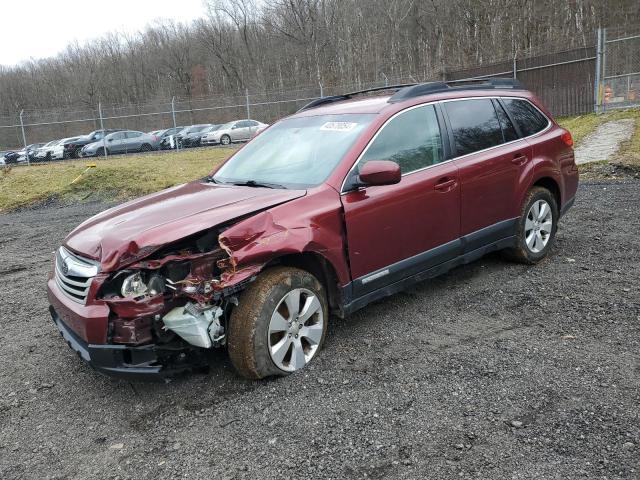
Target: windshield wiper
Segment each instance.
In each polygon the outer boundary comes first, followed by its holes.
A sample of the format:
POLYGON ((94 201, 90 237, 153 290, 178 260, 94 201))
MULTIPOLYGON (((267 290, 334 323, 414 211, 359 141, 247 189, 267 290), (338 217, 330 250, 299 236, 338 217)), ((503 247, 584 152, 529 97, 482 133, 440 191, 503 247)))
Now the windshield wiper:
POLYGON ((207 183, 213 183, 220 184, 224 182, 221 182, 217 181, 213 175, 211 175, 204 178, 207 183))
POLYGON ((239 186, 257 187, 274 188, 279 188, 284 189, 285 187, 279 184, 266 182, 260 182, 253 180, 246 180, 248 181, 234 182, 228 182, 229 184, 239 186))

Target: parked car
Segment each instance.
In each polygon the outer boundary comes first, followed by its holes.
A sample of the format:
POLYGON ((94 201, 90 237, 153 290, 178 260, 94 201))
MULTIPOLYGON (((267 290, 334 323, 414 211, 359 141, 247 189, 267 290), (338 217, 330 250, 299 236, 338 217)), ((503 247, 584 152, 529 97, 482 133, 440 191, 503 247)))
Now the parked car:
POLYGON ((84 146, 79 154, 83 157, 99 156, 104 155, 106 149, 107 154, 114 154, 151 151, 159 148, 160 141, 159 137, 138 131, 129 130, 125 130, 108 134, 101 140, 84 146))
POLYGON ((89 144, 94 143, 102 139, 106 135, 116 132, 122 131, 125 129, 100 129, 91 132, 87 135, 76 137, 75 140, 66 142, 64 147, 66 156, 70 158, 78 158, 83 147, 89 144))
POLYGON ((160 138, 160 148, 164 150, 164 149, 168 149, 175 148, 175 143, 174 138, 178 133, 184 129, 183 125, 178 127, 174 127, 159 131, 158 135, 160 138))
POLYGON ((59 138, 58 140, 54 140, 47 143, 41 147, 36 150, 34 158, 34 162, 50 161, 52 157, 53 150, 61 141, 59 138))
POLYGON ((497 250, 518 261, 534 265, 550 255, 559 220, 573 204, 579 180, 570 133, 558 125, 536 97, 512 80, 494 79, 485 83, 458 87, 439 82, 393 87, 395 94, 357 99, 365 91, 319 99, 269 128, 231 156, 208 177, 135 200, 93 216, 70 233, 55 255, 55 270, 47 284, 52 317, 66 342, 85 360, 104 373, 132 378, 162 377, 206 365, 208 348, 226 348, 237 371, 250 379, 297 372, 315 358, 323 345, 330 314, 343 317, 372 302, 497 250))
POLYGON ((198 134, 197 145, 193 145, 200 147, 205 144, 202 143, 202 139, 211 133, 214 132, 219 129, 222 125, 211 125, 210 127, 206 128, 200 132, 198 134))
POLYGON ((202 132, 212 126, 214 125, 210 124, 200 124, 186 127, 178 133, 175 137, 180 147, 188 148, 194 146, 199 146, 202 132))
POLYGON ((74 157, 73 156, 73 149, 69 148, 69 144, 73 146, 76 141, 82 137, 70 137, 61 140, 54 146, 51 152, 51 160, 60 160, 74 157))
POLYGON ((36 150, 44 145, 43 143, 37 143, 26 146, 27 147, 17 151, 9 151, 4 153, 3 157, 6 164, 11 164, 27 162, 27 155, 29 156, 29 160, 33 160, 35 157, 36 150))
POLYGON ((247 141, 256 134, 267 127, 269 125, 253 120, 236 120, 223 125, 216 130, 208 134, 202 140, 202 144, 211 145, 218 144, 227 145, 233 142, 247 141))

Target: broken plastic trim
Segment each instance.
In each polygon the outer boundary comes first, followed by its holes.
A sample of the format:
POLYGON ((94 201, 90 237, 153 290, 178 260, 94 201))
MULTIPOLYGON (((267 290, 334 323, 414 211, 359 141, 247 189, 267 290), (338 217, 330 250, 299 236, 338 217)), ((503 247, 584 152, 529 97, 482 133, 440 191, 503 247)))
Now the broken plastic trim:
POLYGON ((162 319, 165 329, 171 330, 192 345, 204 348, 209 348, 222 345, 225 339, 224 327, 220 324, 220 319, 223 313, 223 309, 219 306, 211 306, 203 308, 192 302, 190 302, 183 306, 174 308, 167 313, 162 319))

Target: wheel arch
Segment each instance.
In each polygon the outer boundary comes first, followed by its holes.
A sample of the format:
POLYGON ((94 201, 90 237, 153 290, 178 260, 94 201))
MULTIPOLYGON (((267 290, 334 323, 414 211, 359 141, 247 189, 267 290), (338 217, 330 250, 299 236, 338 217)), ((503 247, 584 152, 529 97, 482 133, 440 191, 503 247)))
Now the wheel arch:
POLYGON ((327 258, 316 252, 307 251, 298 253, 286 254, 275 258, 271 260, 263 266, 262 271, 270 267, 279 265, 297 268, 304 270, 316 277, 325 288, 327 295, 327 299, 331 312, 339 316, 344 316, 342 298, 338 284, 338 277, 336 269, 327 258))
POLYGON ((551 177, 547 176, 543 176, 535 181, 530 187, 535 187, 537 186, 542 187, 550 191, 555 198, 558 210, 562 209, 562 196, 561 192, 560 187, 557 181, 551 177))

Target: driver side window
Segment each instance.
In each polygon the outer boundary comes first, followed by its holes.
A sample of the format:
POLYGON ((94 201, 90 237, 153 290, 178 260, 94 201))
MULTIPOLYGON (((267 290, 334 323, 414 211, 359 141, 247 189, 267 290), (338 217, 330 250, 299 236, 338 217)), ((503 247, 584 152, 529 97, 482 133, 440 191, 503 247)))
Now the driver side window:
POLYGON ((423 105, 401 113, 387 123, 377 135, 364 154, 358 164, 358 170, 367 162, 371 160, 389 160, 397 163, 400 167, 401 173, 405 174, 442 162, 444 158, 440 130, 434 106, 430 105, 423 105))

